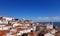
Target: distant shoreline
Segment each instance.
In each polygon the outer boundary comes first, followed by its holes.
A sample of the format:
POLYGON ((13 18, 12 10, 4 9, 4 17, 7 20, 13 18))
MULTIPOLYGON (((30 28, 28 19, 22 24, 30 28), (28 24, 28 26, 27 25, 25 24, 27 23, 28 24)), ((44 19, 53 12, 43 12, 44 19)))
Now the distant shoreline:
MULTIPOLYGON (((60 26, 60 22, 53 22, 54 26, 60 26)), ((45 22, 39 22, 37 23, 43 24, 47 23, 45 22)))

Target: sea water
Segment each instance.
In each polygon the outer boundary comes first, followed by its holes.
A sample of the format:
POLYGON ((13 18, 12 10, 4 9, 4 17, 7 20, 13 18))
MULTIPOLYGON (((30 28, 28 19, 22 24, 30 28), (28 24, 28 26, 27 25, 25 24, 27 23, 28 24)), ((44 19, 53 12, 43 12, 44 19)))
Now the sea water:
MULTIPOLYGON (((53 22, 53 25, 56 26, 60 26, 60 22, 53 22)), ((43 24, 47 23, 45 22, 39 22, 37 23, 43 24)))

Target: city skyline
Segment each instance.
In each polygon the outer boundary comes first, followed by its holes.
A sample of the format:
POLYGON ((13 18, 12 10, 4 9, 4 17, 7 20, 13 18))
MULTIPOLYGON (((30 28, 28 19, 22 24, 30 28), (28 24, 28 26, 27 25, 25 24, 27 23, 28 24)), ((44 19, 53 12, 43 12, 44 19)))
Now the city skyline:
MULTIPOLYGON (((59 18, 60 18, 60 0, 0 0, 0 16, 11 16, 11 17, 19 18, 20 20, 21 18, 30 19, 35 21, 40 21, 41 20, 45 21, 45 20, 43 20, 44 18, 48 17, 49 20, 52 19, 54 17, 58 18, 54 20, 55 22, 56 20, 59 21, 60 20, 59 18), (43 19, 40 19, 43 18, 43 19), (51 18, 50 18, 51 17, 51 18), (38 19, 38 20, 37 19, 38 19)), ((47 19, 46 19, 47 20, 47 19)))

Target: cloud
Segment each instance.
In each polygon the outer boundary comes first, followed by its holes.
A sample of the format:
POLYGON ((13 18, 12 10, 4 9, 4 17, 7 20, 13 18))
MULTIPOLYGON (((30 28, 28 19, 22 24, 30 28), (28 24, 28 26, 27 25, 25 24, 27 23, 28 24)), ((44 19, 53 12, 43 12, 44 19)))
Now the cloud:
POLYGON ((54 17, 53 16, 53 21, 60 21, 60 17, 56 17, 58 16, 54 17))
POLYGON ((41 22, 50 22, 51 21, 56 22, 60 22, 60 17, 58 16, 54 16, 56 17, 38 17, 38 19, 37 20, 41 22))

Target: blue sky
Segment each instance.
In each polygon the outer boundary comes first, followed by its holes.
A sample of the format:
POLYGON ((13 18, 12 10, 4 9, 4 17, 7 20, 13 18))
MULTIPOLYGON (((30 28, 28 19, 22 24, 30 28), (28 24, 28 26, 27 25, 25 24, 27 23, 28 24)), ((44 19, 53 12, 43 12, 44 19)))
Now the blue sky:
POLYGON ((39 17, 50 17, 59 16, 60 18, 60 0, 0 0, 0 16, 9 16, 17 18, 22 18, 29 19, 33 19, 34 20, 39 17))

